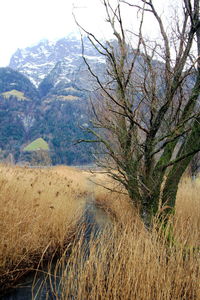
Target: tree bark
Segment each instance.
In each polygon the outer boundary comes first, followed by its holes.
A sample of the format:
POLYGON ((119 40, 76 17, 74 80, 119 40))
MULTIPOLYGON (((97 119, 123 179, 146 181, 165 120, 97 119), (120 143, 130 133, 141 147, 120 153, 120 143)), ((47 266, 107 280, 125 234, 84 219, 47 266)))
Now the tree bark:
MULTIPOLYGON (((194 155, 189 155, 189 156, 185 158, 177 163, 174 164, 167 177, 167 178, 163 192, 162 201, 162 205, 166 205, 170 207, 166 212, 170 212, 175 206, 176 197, 178 188, 178 185, 183 174, 187 168, 192 159, 194 155)), ((179 151, 179 156, 183 155, 184 153, 188 153, 192 150, 191 149, 199 151, 200 147, 200 118, 198 118, 194 123, 192 132, 191 133, 187 140, 187 142, 183 144, 183 145, 179 151)))

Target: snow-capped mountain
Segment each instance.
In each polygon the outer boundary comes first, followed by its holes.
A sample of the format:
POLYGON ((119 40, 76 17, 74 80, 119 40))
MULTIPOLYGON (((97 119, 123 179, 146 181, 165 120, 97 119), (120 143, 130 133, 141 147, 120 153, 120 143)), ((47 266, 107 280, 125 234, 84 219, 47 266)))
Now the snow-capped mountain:
MULTIPOLYGON (((75 35, 71 34, 55 42, 51 42, 47 40, 40 41, 37 45, 23 49, 18 49, 11 58, 9 66, 13 69, 18 71, 27 76, 37 88, 45 78, 52 72, 56 75, 54 86, 62 81, 63 82, 69 83, 69 82, 81 84, 86 74, 86 67, 83 61, 82 56, 82 51, 81 40, 75 35)), ((86 57, 94 67, 105 62, 102 57, 86 39, 84 39, 84 53, 86 57)), ((84 85, 87 81, 83 83, 84 88, 88 88, 84 85)))
MULTIPOLYGON (((93 79, 90 75, 82 57, 82 49, 81 42, 75 35, 70 35, 65 38, 59 40, 55 42, 51 42, 47 40, 40 41, 37 45, 23 49, 18 49, 11 58, 9 67, 0 69, 0 100, 1 104, 0 109, 1 118, 0 123, 1 127, 0 138, 0 158, 4 159, 11 154, 16 162, 27 161, 31 161, 30 153, 23 152, 24 147, 31 142, 39 138, 45 139, 49 146, 51 159, 53 164, 79 164, 91 162, 91 144, 75 144, 76 140, 89 139, 89 133, 83 131, 81 128, 88 126, 90 118, 88 114, 89 96, 87 90, 91 90, 93 79)), ((102 57, 89 42, 85 37, 84 40, 84 54, 95 73, 102 74, 104 69, 105 63, 102 57)))

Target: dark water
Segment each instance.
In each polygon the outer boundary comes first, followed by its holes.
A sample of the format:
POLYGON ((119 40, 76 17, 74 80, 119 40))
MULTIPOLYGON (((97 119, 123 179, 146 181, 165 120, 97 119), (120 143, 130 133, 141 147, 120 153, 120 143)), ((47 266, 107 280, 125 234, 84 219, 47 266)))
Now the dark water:
MULTIPOLYGON (((61 284, 62 279, 61 275, 59 276, 59 272, 56 272, 56 277, 50 274, 54 274, 54 269, 56 266, 56 261, 51 264, 51 271, 52 272, 48 273, 49 268, 47 267, 42 270, 35 273, 28 274, 18 286, 9 293, 1 297, 0 299, 5 300, 48 300, 46 299, 52 300, 60 298, 59 292, 61 284), (55 295, 52 290, 56 291, 55 295)), ((104 227, 110 222, 109 218, 103 210, 95 206, 91 196, 86 205, 84 214, 82 218, 81 222, 84 222, 85 228, 84 233, 81 230, 81 234, 84 234, 83 245, 84 246, 85 260, 89 255, 90 250, 89 247, 89 243, 91 236, 98 237, 101 233, 104 227)))
POLYGON ((3 298, 0 299, 7 300, 27 300, 32 299, 36 300, 42 299, 40 300, 47 299, 58 299, 59 294, 57 298, 52 292, 51 285, 51 281, 55 280, 54 279, 53 276, 50 281, 48 276, 41 272, 42 273, 35 274, 31 274, 27 275, 27 276, 21 284, 20 284, 8 294, 1 297, 3 298))

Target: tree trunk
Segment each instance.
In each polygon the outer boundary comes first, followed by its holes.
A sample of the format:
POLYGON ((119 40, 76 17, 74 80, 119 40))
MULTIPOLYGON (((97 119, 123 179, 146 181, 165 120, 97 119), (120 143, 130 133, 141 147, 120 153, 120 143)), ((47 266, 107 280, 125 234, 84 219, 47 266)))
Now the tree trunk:
POLYGON ((178 188, 178 185, 182 176, 192 159, 195 154, 195 150, 196 148, 198 153, 198 149, 200 149, 200 120, 198 117, 194 123, 192 132, 191 133, 187 140, 187 142, 183 144, 183 145, 179 151, 179 153, 178 157, 180 157, 186 153, 190 153, 194 152, 194 153, 181 160, 173 165, 171 170, 168 175, 167 178, 163 192, 162 201, 162 205, 166 205, 172 208, 167 209, 167 212, 170 212, 175 206, 176 196, 178 188))

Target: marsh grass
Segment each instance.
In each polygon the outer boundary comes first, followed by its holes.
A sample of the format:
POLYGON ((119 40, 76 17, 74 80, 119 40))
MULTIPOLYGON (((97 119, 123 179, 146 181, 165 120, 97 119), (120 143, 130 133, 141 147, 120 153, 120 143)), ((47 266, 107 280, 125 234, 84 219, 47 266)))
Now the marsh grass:
POLYGON ((169 245, 167 240, 162 236, 159 236, 158 231, 154 230, 150 233, 140 226, 137 222, 133 225, 128 222, 123 226, 116 225, 111 229, 106 228, 99 238, 91 238, 89 246, 89 252, 86 256, 87 248, 83 241, 77 240, 73 246, 73 250, 69 259, 65 260, 65 255, 58 264, 54 276, 62 274, 58 290, 54 285, 54 293, 58 299, 128 299, 136 299, 147 300, 158 299, 163 300, 167 299, 171 300, 178 299, 182 300, 199 299, 200 295, 199 279, 199 253, 190 251, 186 255, 184 245, 175 246, 169 245))
POLYGON ((76 226, 83 212, 85 200, 90 193, 87 186, 87 177, 84 172, 76 170, 72 168, 60 167, 49 169, 38 169, 24 168, 0 165, 0 230, 1 234, 0 245, 0 287, 5 288, 4 284, 9 285, 14 282, 22 275, 36 266, 42 255, 46 259, 56 251, 61 251, 70 241, 73 237, 76 226))
MULTIPOLYGON (((70 257, 66 259, 65 252, 57 264, 53 276, 59 278, 60 276, 59 287, 53 285, 52 288, 56 299, 76 299, 80 300, 85 299, 92 300, 96 299, 151 300, 195 300, 200 299, 200 211, 200 181, 193 182, 188 179, 184 179, 180 185, 177 200, 176 212, 166 224, 161 224, 159 218, 155 217, 151 231, 147 230, 135 212, 131 211, 128 199, 122 195, 117 197, 115 194, 105 195, 108 198, 103 198, 103 193, 97 194, 99 204, 109 213, 114 209, 113 226, 106 227, 98 237, 92 235, 88 245, 84 243, 84 238, 80 238, 80 234, 74 241, 70 257)), ((81 236, 84 237, 84 228, 79 229, 83 231, 81 236)))
MULTIPOLYGON (((32 268, 37 269, 34 285, 38 294, 46 281, 50 282, 51 292, 56 299, 99 300, 103 299, 144 300, 200 300, 200 179, 193 182, 187 178, 183 179, 179 187, 175 214, 164 228, 156 216, 151 230, 146 229, 133 207, 127 196, 122 194, 112 193, 102 188, 105 182, 110 188, 114 184, 103 174, 91 174, 87 172, 65 167, 57 167, 50 169, 34 169, 4 166, 0 166, 0 186, 1 190, 0 201, 0 228, 1 232, 0 251, 0 272, 1 283, 6 287, 5 280, 10 277, 9 283, 15 281, 23 274, 32 268), (98 236, 94 231, 86 243, 85 238, 85 225, 82 216, 87 199, 95 199, 96 206, 101 208, 111 221, 104 227, 98 236), (41 267, 45 259, 49 262, 49 267, 45 272, 45 278, 41 286, 37 286, 37 276, 41 271, 41 267), (54 258, 58 259, 57 252, 60 258, 55 265, 54 258), (100 184, 96 186, 92 182, 96 180, 100 184)), ((95 221, 100 224, 106 221, 97 215, 95 221)))

